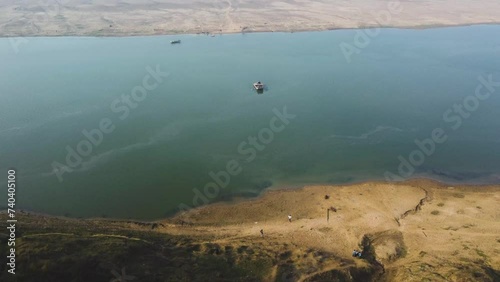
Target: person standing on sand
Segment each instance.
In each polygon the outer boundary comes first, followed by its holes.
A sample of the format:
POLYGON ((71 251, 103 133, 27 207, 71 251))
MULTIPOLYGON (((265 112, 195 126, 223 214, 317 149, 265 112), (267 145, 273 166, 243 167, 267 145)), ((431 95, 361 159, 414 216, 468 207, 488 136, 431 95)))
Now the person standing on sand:
POLYGON ((261 235, 261 237, 264 237, 264 233, 262 228, 260 231, 261 235))
POLYGON ((293 221, 292 220, 292 217, 289 213, 288 218, 289 222, 293 221))

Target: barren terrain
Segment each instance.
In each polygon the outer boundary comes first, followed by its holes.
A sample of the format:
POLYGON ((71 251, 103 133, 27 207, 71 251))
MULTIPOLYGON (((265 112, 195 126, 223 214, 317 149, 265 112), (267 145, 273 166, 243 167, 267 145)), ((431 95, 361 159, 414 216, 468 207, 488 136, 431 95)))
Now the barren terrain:
POLYGON ((425 180, 414 180, 398 184, 372 182, 343 186, 312 186, 299 189, 269 191, 257 199, 240 200, 234 203, 219 203, 188 211, 171 218, 155 222, 122 221, 101 219, 73 219, 43 216, 24 212, 18 215, 19 229, 17 240, 18 281, 108 281, 113 278, 111 271, 124 268, 139 281, 500 281, 500 186, 452 186, 425 180), (354 249, 362 251, 362 258, 354 258, 350 255, 354 249), (292 215, 292 222, 288 221, 287 214, 292 215), (330 216, 327 221, 327 209, 330 216))
POLYGON ((295 274, 299 280, 317 276, 330 270, 347 270, 351 266, 367 262, 383 266, 381 277, 395 281, 424 281, 463 281, 479 279, 483 274, 467 272, 475 267, 500 270, 500 187, 463 187, 443 185, 424 180, 416 180, 403 184, 369 183, 346 186, 314 186, 292 191, 271 191, 262 198, 237 204, 223 204, 213 205, 181 215, 177 218, 194 224, 192 228, 184 228, 191 234, 205 233, 218 234, 212 242, 222 246, 235 243, 240 245, 244 242, 250 246, 263 245, 267 248, 278 245, 289 246, 282 250, 292 252, 291 257, 298 265, 295 274), (349 258, 353 249, 369 248, 373 247, 375 260, 357 260, 343 265, 349 258), (336 259, 316 259, 307 257, 310 249, 332 254, 336 259), (330 211, 330 217, 327 222, 327 210, 332 207, 337 211, 330 211), (259 238, 260 228, 264 230, 265 237, 259 238), (293 218, 291 224, 286 220, 289 213, 293 218))
POLYGON ((316 0, 312 1, 294 0, 212 0, 204 1, 182 0, 160 0, 156 1, 144 0, 68 0, 26 1, 0 0, 0 36, 60 36, 64 35, 113 36, 193 33, 226 33, 268 31, 297 31, 371 27, 401 27, 410 28, 463 25, 483 23, 500 23, 500 1, 492 0, 475 1, 469 0, 413 1, 364 0, 348 1, 316 0))

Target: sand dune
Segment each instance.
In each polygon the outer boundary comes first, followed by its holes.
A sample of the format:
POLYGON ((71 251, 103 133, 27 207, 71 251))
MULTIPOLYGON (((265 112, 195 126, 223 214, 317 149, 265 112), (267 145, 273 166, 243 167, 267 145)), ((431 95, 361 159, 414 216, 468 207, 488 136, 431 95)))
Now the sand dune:
POLYGON ((0 4, 0 36, 29 36, 68 35, 113 36, 194 33, 233 33, 237 32, 322 30, 344 28, 377 27, 418 27, 462 25, 484 23, 500 23, 500 2, 495 0, 474 1, 470 0, 454 1, 450 0, 436 1, 398 1, 378 0, 342 1, 319 0, 311 1, 243 0, 223 0, 203 1, 181 0, 138 1, 132 0, 108 1, 100 0, 26 1, 2 0, 0 4))

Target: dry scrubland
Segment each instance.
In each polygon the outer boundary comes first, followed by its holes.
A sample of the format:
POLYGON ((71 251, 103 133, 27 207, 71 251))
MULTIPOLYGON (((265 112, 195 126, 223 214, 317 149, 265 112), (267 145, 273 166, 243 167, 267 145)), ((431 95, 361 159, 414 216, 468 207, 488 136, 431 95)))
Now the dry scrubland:
POLYGON ((470 0, 412 1, 365 0, 347 1, 317 0, 313 1, 239 0, 215 0, 211 1, 175 0, 158 0, 154 1, 142 0, 64 0, 28 1, 0 0, 0 36, 86 35, 93 36, 117 36, 188 33, 223 33, 269 31, 294 31, 368 27, 372 26, 415 27, 445 26, 500 22, 500 1, 495 0, 474 1, 470 0), (388 8, 389 2, 396 2, 400 5, 388 8))
POLYGON ((171 218, 151 223, 97 219, 83 220, 49 217, 26 213, 19 216, 18 255, 19 281, 109 281, 112 277, 110 270, 125 268, 140 281, 402 281, 500 281, 500 186, 449 186, 425 180, 415 180, 401 184, 367 183, 345 186, 314 186, 293 190, 268 191, 260 198, 229 203, 219 203, 186 212, 171 218), (350 257, 353 249, 362 249, 365 255, 360 259, 350 257), (326 222, 326 211, 333 206, 336 210, 326 222), (291 223, 286 219, 289 213, 294 217, 291 223), (259 236, 263 228, 265 237, 259 236))

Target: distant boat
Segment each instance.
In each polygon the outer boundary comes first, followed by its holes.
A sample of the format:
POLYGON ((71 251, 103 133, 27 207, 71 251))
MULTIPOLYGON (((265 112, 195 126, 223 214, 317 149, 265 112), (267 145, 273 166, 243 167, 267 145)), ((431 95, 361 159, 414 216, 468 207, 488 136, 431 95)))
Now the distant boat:
POLYGON ((181 42, 181 40, 174 40, 169 42, 172 44, 180 44, 181 42))
POLYGON ((256 81, 253 85, 256 91, 257 90, 258 92, 262 92, 264 89, 264 84, 259 81, 257 83, 256 81))

